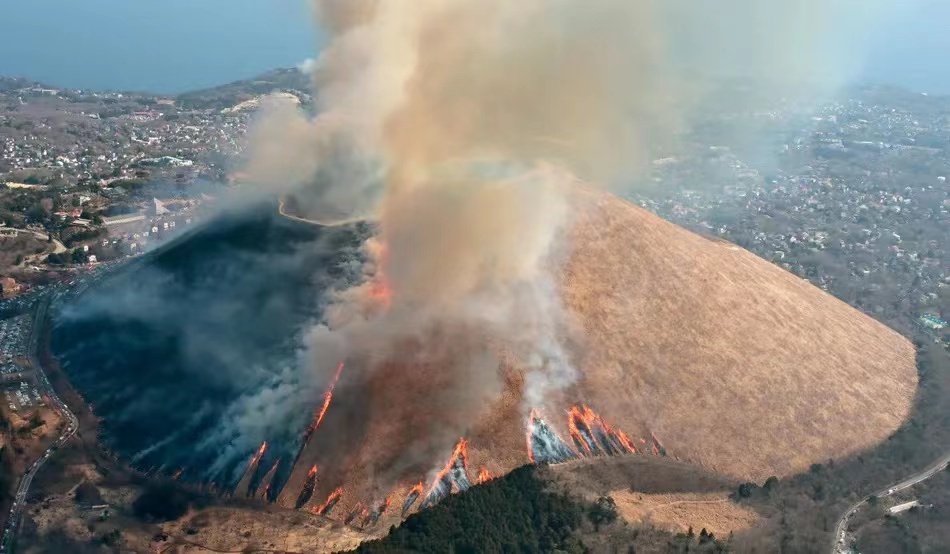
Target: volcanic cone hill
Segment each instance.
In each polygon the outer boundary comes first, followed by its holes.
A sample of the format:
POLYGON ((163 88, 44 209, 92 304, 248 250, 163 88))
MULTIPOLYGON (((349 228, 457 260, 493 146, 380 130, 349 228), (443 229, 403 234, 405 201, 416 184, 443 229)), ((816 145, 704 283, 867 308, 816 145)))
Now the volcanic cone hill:
POLYGON ((612 196, 580 193, 584 210, 574 230, 574 251, 565 269, 563 299, 581 323, 588 341, 581 388, 585 399, 618 427, 629 431, 645 426, 660 436, 669 452, 733 476, 757 480, 801 472, 811 464, 839 458, 876 445, 896 430, 909 415, 918 382, 913 344, 894 331, 790 273, 737 246, 705 239, 612 196))
MULTIPOLYGON (((637 450, 641 456, 665 454, 735 479, 763 481, 771 475, 785 476, 807 470, 810 465, 847 456, 880 443, 908 418, 917 385, 914 348, 904 337, 790 273, 734 245, 702 238, 611 195, 583 190, 573 198, 577 211, 571 234, 572 250, 563 268, 561 296, 585 342, 576 346, 579 380, 540 414, 551 430, 582 455, 584 448, 568 425, 567 410, 580 405, 590 406, 609 425, 617 452, 637 450)), ((503 385, 495 397, 486 400, 477 421, 453 421, 453 406, 420 402, 446 386, 444 369, 454 352, 443 352, 441 360, 412 360, 410 373, 395 367, 378 367, 365 383, 348 383, 345 371, 334 398, 359 398, 358 402, 331 405, 323 427, 309 444, 281 496, 281 504, 293 506, 313 464, 321 467, 312 501, 319 505, 337 486, 346 488, 340 511, 390 495, 399 506, 413 485, 422 480, 429 491, 434 473, 433 447, 455 468, 467 462, 469 481, 483 469, 495 477, 529 461, 522 397, 523 374, 513 366, 502 367, 503 385), (467 439, 467 457, 451 462, 448 458, 459 435, 467 439), (412 374, 412 382, 395 382, 391 376, 412 374)), ((388 526, 398 513, 391 513, 380 522, 388 526)))

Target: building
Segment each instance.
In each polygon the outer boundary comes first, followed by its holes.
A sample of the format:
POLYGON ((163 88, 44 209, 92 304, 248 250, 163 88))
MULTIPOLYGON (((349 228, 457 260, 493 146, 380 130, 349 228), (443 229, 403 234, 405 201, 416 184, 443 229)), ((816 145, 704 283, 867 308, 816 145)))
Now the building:
POLYGON ((169 211, 161 201, 156 198, 153 198, 153 207, 154 215, 159 216, 169 213, 169 211))
POLYGON ((948 324, 948 322, 932 314, 924 314, 920 319, 922 325, 930 329, 936 330, 940 330, 946 328, 948 324))
POLYGON ((918 500, 912 501, 896 505, 888 509, 889 514, 893 515, 907 511, 911 509, 920 505, 918 500))

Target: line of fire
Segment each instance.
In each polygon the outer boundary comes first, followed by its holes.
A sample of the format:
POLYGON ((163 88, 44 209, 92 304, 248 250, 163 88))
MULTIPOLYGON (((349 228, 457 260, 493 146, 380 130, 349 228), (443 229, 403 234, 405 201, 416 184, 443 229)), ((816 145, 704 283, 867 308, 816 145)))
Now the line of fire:
MULTIPOLYGON (((649 438, 640 438, 636 441, 623 431, 615 428, 589 406, 575 405, 567 411, 565 425, 567 432, 565 440, 541 416, 539 411, 532 409, 526 425, 526 444, 528 461, 533 464, 557 464, 582 458, 602 456, 645 455, 667 456, 666 449, 654 433, 649 433, 649 438)), ((482 466, 470 477, 469 469, 468 440, 461 438, 456 444, 449 458, 427 487, 422 481, 408 488, 395 515, 405 519, 415 509, 424 509, 440 502, 452 494, 467 491, 470 487, 486 483, 494 478, 488 468, 482 466)), ((253 455, 234 492, 268 502, 274 502, 278 494, 272 490, 280 459, 273 463, 256 485, 252 484, 254 476, 263 471, 262 460, 268 448, 265 441, 253 455)), ((333 515, 334 508, 343 500, 344 487, 335 488, 325 499, 315 497, 320 479, 318 465, 313 465, 307 473, 306 480, 296 497, 293 507, 326 517, 333 515)), ((389 512, 400 486, 384 498, 371 501, 359 500, 339 516, 345 524, 365 529, 377 525, 381 518, 389 512)), ((334 389, 344 367, 340 362, 335 376, 324 396, 324 400, 302 437, 302 445, 294 461, 295 466, 302 451, 319 427, 331 404, 334 389)))

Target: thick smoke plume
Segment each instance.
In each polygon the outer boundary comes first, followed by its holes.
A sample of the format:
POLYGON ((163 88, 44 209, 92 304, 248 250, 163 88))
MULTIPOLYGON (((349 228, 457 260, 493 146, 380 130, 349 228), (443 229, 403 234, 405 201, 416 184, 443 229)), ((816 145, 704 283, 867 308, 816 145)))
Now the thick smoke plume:
MULTIPOLYGON (((329 35, 329 44, 312 67, 316 97, 315 116, 288 105, 270 105, 253 133, 248 171, 255 181, 302 197, 309 217, 334 221, 363 216, 378 222, 378 234, 368 246, 367 281, 341 294, 328 316, 330 326, 311 337, 314 365, 329 376, 340 357, 358 357, 369 371, 408 355, 405 374, 393 378, 412 382, 414 365, 438 362, 449 377, 438 394, 411 400, 454 405, 454 426, 463 426, 499 388, 498 364, 485 361, 495 351, 525 371, 525 407, 538 406, 575 377, 568 345, 576 334, 557 297, 558 263, 568 250, 564 238, 571 216, 571 189, 579 181, 610 184, 635 177, 651 154, 689 124, 688 115, 718 78, 740 78, 773 92, 801 91, 804 83, 820 83, 824 91, 843 77, 839 70, 854 61, 837 53, 857 51, 853 41, 875 2, 726 0, 705 3, 688 0, 320 0, 314 5, 318 21, 329 35)), ((456 437, 465 429, 447 429, 446 435, 456 437)))

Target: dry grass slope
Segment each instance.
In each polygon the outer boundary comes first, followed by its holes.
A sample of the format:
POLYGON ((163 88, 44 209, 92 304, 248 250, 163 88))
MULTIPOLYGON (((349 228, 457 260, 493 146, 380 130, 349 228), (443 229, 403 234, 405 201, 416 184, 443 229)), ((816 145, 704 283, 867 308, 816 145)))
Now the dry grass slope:
MULTIPOLYGON (((562 295, 585 339, 576 349, 581 376, 575 386, 545 408, 544 416, 565 438, 566 410, 577 402, 587 403, 609 422, 637 438, 648 438, 654 430, 672 455, 732 478, 762 482, 770 475, 786 476, 876 445, 897 429, 909 414, 917 384, 914 347, 903 337, 804 281, 734 245, 708 240, 660 219, 614 196, 586 191, 577 192, 578 218, 573 229, 573 249, 564 267, 562 295)), ((334 403, 281 496, 280 505, 292 507, 313 463, 321 468, 314 499, 321 503, 336 486, 347 489, 337 511, 343 514, 359 501, 372 502, 392 493, 397 506, 415 481, 432 479, 434 466, 447 458, 460 433, 469 439, 469 466, 473 474, 482 466, 496 476, 528 462, 521 391, 524 376, 509 364, 503 369, 504 382, 497 396, 479 403, 481 413, 475 420, 457 421, 455 406, 424 402, 448 385, 444 369, 464 348, 485 349, 484 344, 455 344, 452 351, 411 362, 411 380, 393 380, 392 375, 407 375, 406 368, 383 366, 356 388, 346 380, 356 372, 345 373, 337 390, 339 398, 360 398, 356 404, 334 403)), ((502 354, 505 345, 493 345, 502 354)))
POLYGON ((734 245, 704 239, 617 198, 584 191, 577 195, 583 211, 574 229, 574 252, 566 266, 563 296, 583 327, 587 341, 581 394, 608 418, 624 429, 651 428, 664 440, 669 451, 729 475, 761 481, 770 475, 790 475, 807 469, 809 465, 845 456, 878 444, 901 425, 911 410, 917 383, 914 348, 910 342, 887 327, 793 275, 734 245))

